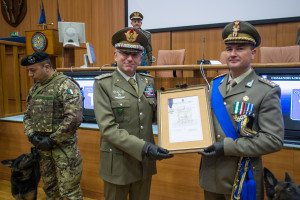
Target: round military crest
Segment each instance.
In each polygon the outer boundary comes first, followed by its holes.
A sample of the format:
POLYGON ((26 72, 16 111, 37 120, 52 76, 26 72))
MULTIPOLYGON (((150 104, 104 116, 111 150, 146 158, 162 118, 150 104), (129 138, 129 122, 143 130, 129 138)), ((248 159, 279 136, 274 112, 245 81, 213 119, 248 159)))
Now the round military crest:
POLYGON ((31 39, 31 44, 34 51, 44 51, 47 47, 47 39, 45 35, 46 34, 40 33, 42 32, 38 32, 34 33, 31 39))

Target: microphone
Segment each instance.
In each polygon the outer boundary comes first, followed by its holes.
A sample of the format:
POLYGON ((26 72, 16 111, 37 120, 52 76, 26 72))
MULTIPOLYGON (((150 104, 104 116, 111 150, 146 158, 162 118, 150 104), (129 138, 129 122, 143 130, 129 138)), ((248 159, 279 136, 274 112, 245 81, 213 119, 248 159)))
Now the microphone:
POLYGON ((202 60, 199 60, 198 59, 197 64, 211 64, 210 60, 206 60, 204 59, 205 47, 205 37, 203 37, 203 55, 202 60))

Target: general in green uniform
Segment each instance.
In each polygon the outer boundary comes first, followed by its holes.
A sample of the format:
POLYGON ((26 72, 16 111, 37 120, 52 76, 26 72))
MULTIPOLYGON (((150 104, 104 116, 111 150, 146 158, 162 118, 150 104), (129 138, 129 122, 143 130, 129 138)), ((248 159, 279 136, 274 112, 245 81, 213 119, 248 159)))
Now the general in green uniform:
POLYGON ((167 150, 155 145, 152 127, 152 123, 155 116, 156 106, 156 102, 153 77, 147 75, 136 73, 136 69, 142 58, 143 47, 148 45, 147 38, 139 29, 129 28, 118 30, 112 37, 112 43, 116 50, 113 54, 118 65, 114 73, 97 76, 94 85, 94 96, 95 114, 97 122, 101 132, 100 151, 100 167, 99 172, 100 176, 104 181, 104 193, 106 200, 126 200, 128 195, 130 200, 149 200, 151 181, 152 175, 156 173, 156 164, 155 160, 168 158, 172 157, 167 150))
POLYGON ((40 158, 40 168, 47 200, 67 199, 78 200, 83 199, 80 185, 80 181, 82 173, 82 159, 77 146, 77 136, 76 132, 82 121, 82 98, 80 88, 71 80, 66 76, 61 73, 56 72, 51 66, 48 53, 43 52, 37 52, 27 56, 22 59, 21 64, 27 68, 29 76, 35 80, 35 84, 30 90, 27 97, 27 106, 24 115, 24 121, 25 133, 33 145, 39 150, 40 158))
POLYGON ((256 75, 250 64, 254 58, 256 53, 256 47, 260 46, 261 38, 256 28, 247 22, 241 21, 235 21, 224 27, 222 35, 226 46, 226 61, 230 71, 229 73, 216 78, 212 81, 212 88, 210 92, 213 122, 216 138, 216 143, 200 152, 203 155, 200 167, 200 186, 205 190, 204 195, 206 200, 224 199, 255 199, 260 200, 264 199, 262 155, 272 153, 280 150, 283 145, 283 123, 280 99, 280 88, 275 84, 256 75))
POLYGON ((148 31, 144 30, 141 28, 142 24, 143 16, 140 12, 132 12, 130 16, 131 24, 133 27, 138 29, 143 32, 146 37, 148 41, 148 45, 144 47, 147 48, 143 54, 143 59, 141 63, 139 64, 142 66, 151 66, 152 64, 152 52, 151 37, 151 33, 148 31))

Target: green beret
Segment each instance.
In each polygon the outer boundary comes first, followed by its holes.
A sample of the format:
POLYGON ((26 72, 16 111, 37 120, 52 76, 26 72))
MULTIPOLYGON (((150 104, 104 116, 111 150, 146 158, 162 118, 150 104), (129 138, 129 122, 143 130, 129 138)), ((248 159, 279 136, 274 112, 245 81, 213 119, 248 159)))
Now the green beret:
POLYGON ((21 64, 21 65, 25 66, 32 65, 38 63, 39 63, 48 59, 49 59, 49 54, 45 52, 41 51, 37 51, 39 52, 35 52, 31 55, 28 55, 23 58, 22 57, 21 64))
POLYGON ((130 20, 138 19, 143 20, 143 15, 139 12, 134 12, 130 14, 130 20))
POLYGON ((254 47, 258 47, 259 46, 261 42, 261 38, 258 32, 253 25, 245 21, 235 21, 226 25, 222 33, 222 37, 225 43, 225 44, 232 43, 250 43, 254 45, 254 47))
POLYGON ((117 49, 130 52, 143 52, 146 46, 147 47, 148 46, 148 42, 147 38, 141 30, 134 28, 130 28, 126 27, 128 28, 124 28, 116 32, 112 37, 112 45, 117 49))

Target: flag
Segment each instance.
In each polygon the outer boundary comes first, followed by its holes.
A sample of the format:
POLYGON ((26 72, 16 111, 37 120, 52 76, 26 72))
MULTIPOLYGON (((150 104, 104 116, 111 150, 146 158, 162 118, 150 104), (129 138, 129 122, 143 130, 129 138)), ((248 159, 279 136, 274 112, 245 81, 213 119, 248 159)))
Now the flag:
POLYGON ((57 12, 58 18, 58 22, 61 22, 60 12, 59 11, 59 7, 58 0, 57 1, 57 12))
POLYGON ((39 22, 39 24, 46 24, 46 20, 44 8, 43 1, 41 0, 42 5, 40 5, 41 12, 39 22))

